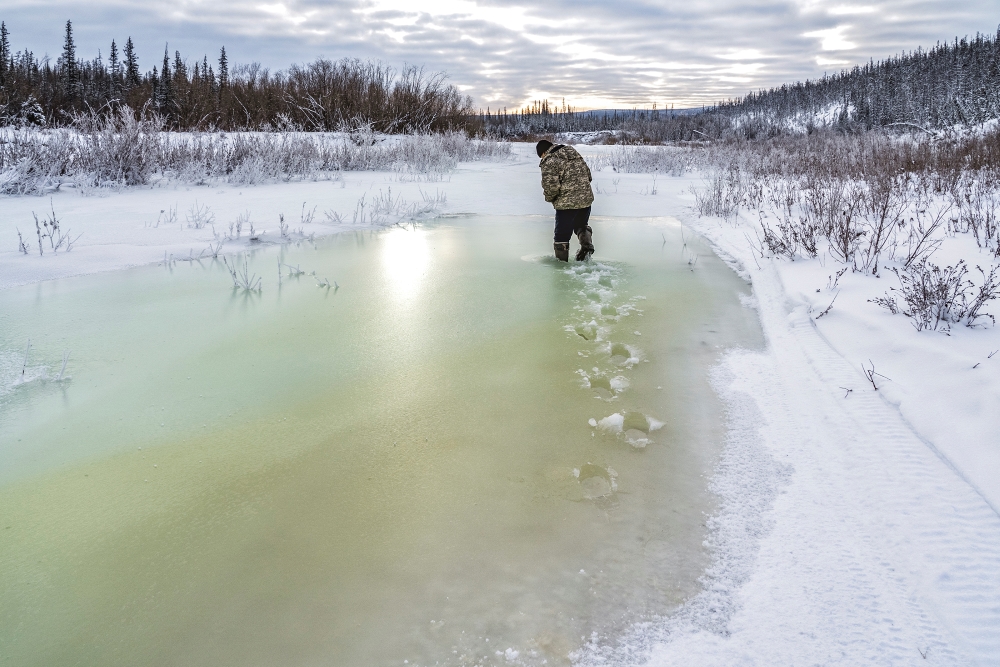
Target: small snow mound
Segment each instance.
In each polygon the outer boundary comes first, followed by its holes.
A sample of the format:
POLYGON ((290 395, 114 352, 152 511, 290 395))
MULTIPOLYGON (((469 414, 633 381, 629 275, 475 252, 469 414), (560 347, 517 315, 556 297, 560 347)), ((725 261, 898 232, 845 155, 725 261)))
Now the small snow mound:
POLYGON ((636 448, 644 448, 654 441, 649 437, 650 433, 663 427, 664 423, 641 412, 635 411, 628 411, 623 413, 615 413, 604 418, 597 422, 597 427, 605 433, 622 437, 627 443, 636 448))
POLYGON ((611 434, 617 434, 623 432, 624 415, 616 412, 598 421, 597 426, 601 430, 611 434))

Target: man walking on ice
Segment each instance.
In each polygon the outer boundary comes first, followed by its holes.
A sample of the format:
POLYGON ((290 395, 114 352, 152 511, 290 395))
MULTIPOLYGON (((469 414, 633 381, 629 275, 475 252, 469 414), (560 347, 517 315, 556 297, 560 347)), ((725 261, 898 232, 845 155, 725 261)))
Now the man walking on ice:
POLYGON ((545 139, 536 144, 536 152, 541 159, 540 164, 545 200, 553 204, 555 211, 554 253, 558 260, 569 262, 569 243, 575 231, 581 246, 576 256, 576 261, 584 261, 593 254, 592 229, 588 224, 594 197, 591 187, 592 176, 589 168, 582 156, 572 146, 554 145, 545 139))

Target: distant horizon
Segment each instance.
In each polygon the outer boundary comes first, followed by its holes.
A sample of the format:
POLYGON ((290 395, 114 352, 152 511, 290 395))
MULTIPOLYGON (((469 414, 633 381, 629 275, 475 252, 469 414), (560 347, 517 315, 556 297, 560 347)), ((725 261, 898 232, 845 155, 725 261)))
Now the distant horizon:
POLYGON ((980 1, 950 3, 909 0, 856 5, 812 0, 794 0, 724 5, 693 0, 681 10, 626 1, 610 9, 598 2, 554 3, 541 7, 496 1, 445 0, 426 10, 398 0, 355 0, 330 4, 310 0, 246 6, 225 2, 177 5, 160 2, 119 5, 102 0, 80 7, 61 0, 43 5, 35 0, 14 0, 0 17, 7 25, 12 53, 26 50, 54 62, 61 52, 65 20, 72 20, 79 59, 106 58, 113 38, 120 49, 129 36, 133 39, 143 73, 160 64, 164 46, 192 63, 206 55, 216 67, 220 47, 225 46, 231 66, 256 62, 273 72, 318 59, 356 58, 381 62, 399 69, 410 63, 430 74, 441 72, 480 109, 519 111, 536 100, 564 103, 578 111, 670 109, 700 109, 753 92, 837 74, 858 65, 978 34, 996 34, 991 3, 980 1))

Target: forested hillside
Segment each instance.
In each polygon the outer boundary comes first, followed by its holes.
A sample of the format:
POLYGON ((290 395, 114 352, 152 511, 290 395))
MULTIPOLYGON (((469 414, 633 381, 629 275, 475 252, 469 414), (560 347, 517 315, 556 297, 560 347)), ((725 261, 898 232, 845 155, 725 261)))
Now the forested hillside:
POLYGON ((1000 117, 1000 31, 996 36, 978 35, 914 51, 824 77, 751 93, 740 99, 721 102, 696 114, 679 114, 669 110, 647 110, 598 115, 577 112, 540 103, 516 113, 491 112, 481 115, 484 127, 503 136, 518 137, 570 132, 593 133, 606 132, 613 141, 654 143, 735 137, 748 139, 806 132, 825 127, 852 132, 884 127, 936 130, 956 126, 974 126, 1000 117))
POLYGON ((814 124, 825 122, 847 128, 869 129, 897 124, 913 124, 931 130, 957 125, 975 125, 1000 117, 1000 30, 996 36, 979 35, 937 45, 927 50, 920 49, 819 79, 750 94, 741 99, 720 104, 713 111, 736 121, 762 119, 772 123, 801 119, 814 124))

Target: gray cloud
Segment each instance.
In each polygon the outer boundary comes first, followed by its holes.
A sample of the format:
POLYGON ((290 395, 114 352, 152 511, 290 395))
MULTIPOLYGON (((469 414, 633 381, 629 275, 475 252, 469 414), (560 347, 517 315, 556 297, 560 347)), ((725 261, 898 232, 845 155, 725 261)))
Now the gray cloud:
POLYGON ((12 47, 56 55, 60 50, 64 20, 73 19, 80 54, 89 57, 130 35, 137 44, 144 69, 161 60, 165 41, 189 58, 216 57, 219 45, 225 44, 232 62, 258 61, 273 69, 321 56, 375 58, 397 65, 423 64, 428 71, 443 71, 481 106, 514 108, 533 98, 564 99, 576 106, 694 106, 738 96, 754 89, 820 76, 849 66, 978 31, 995 32, 995 1, 935 2, 927 0, 888 0, 881 2, 806 0, 761 0, 754 2, 685 2, 562 0, 533 4, 495 0, 440 0, 432 4, 403 0, 349 0, 341 3, 312 0, 265 0, 252 4, 223 0, 156 0, 140 3, 117 0, 93 0, 83 7, 61 0, 8 0, 1 16, 12 33, 12 47))

